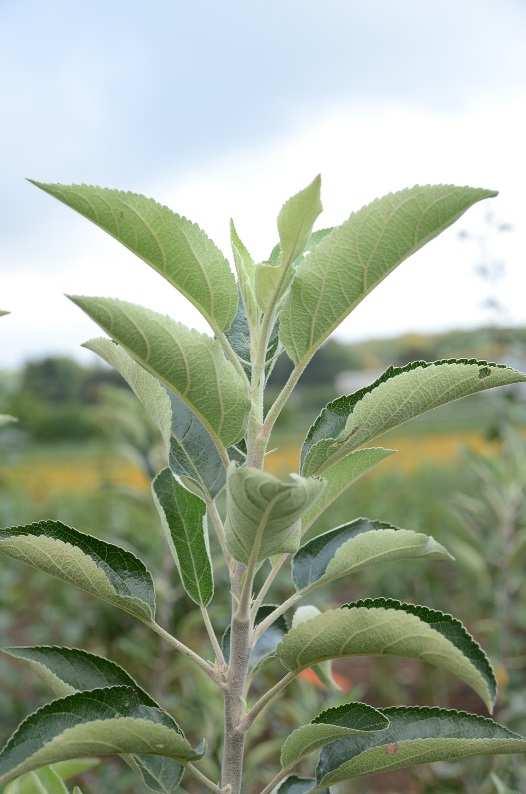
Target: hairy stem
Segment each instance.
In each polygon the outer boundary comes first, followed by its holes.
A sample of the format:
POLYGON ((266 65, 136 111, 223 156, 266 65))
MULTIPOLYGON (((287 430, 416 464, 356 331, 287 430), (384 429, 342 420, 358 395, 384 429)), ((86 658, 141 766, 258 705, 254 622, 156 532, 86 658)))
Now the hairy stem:
POLYGON ((306 587, 305 590, 300 591, 293 594, 267 616, 256 628, 254 634, 254 640, 256 641, 277 619, 291 608, 307 594, 308 590, 306 587))
POLYGON ((223 669, 225 666, 225 661, 223 653, 218 641, 215 631, 212 624, 207 610, 205 606, 201 605, 201 612, 203 620, 217 662, 223 669))
POLYGON ((169 644, 179 652, 186 656, 202 669, 215 683, 219 683, 218 676, 213 666, 190 648, 176 638, 154 621, 145 623, 169 644))
POLYGON ((194 776, 198 780, 211 791, 218 793, 222 792, 223 790, 220 786, 215 783, 210 779, 197 767, 192 763, 188 763, 186 767, 194 776))

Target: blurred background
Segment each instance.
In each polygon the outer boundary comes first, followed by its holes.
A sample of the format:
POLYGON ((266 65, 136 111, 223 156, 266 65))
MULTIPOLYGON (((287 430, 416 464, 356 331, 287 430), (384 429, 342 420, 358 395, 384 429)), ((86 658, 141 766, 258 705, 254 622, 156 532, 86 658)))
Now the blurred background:
MULTIPOLYGON (((266 259, 276 239, 275 218, 283 201, 321 172, 325 209, 322 225, 335 224, 378 195, 416 183, 449 182, 499 189, 500 197, 477 208, 397 270, 352 315, 313 360, 278 427, 268 467, 278 473, 294 469, 303 433, 326 401, 372 382, 387 366, 424 358, 477 357, 526 369, 524 159, 526 128, 526 4, 521 0, 438 0, 434 3, 342 0, 193 1, 68 3, 0 0, 0 78, 2 101, 3 188, 0 194, 0 307, 13 313, 0 321, 0 412, 18 418, 0 428, 0 526, 53 517, 136 550, 148 563, 157 580, 162 622, 194 647, 207 651, 205 639, 163 548, 147 485, 156 464, 156 434, 121 380, 79 345, 99 332, 64 296, 64 292, 118 296, 168 313, 194 327, 205 328, 195 310, 152 271, 93 226, 34 189, 24 178, 97 184, 138 191, 154 197, 202 225, 227 254, 230 216, 257 260, 266 259)), ((493 657, 502 690, 496 717, 526 733, 524 569, 526 550, 526 393, 517 388, 465 400, 420 418, 380 442, 399 451, 339 500, 318 531, 363 515, 434 534, 457 557, 457 565, 422 563, 416 575, 399 564, 373 571, 322 595, 317 606, 370 594, 422 602, 459 616, 493 657)), ((103 653, 122 663, 175 713, 192 739, 207 733, 212 776, 219 756, 220 703, 206 681, 125 616, 20 565, 2 563, 0 570, 0 644, 64 644, 103 653)), ((334 666, 343 694, 380 705, 417 702, 480 710, 479 704, 465 688, 429 668, 393 660, 355 660, 334 666)), ((410 773, 372 777, 339 789, 350 794, 508 794, 526 791, 526 770, 520 758, 418 768, 410 773)), ((273 710, 265 732, 253 734, 250 779, 255 785, 269 777, 285 734, 342 695, 326 692, 314 674, 306 673, 273 710)), ((26 669, 0 659, 0 743, 31 708, 48 696, 26 669)), ((84 791, 141 794, 143 785, 115 761, 83 776, 84 791)), ((226 625, 228 607, 221 569, 211 615, 219 627, 226 625)), ((284 356, 272 375, 271 392, 286 379, 288 364, 284 356)), ((275 597, 286 596, 286 582, 277 581, 275 597)), ((278 672, 270 662, 262 678, 278 672)), ((189 778, 186 791, 199 791, 189 778)))

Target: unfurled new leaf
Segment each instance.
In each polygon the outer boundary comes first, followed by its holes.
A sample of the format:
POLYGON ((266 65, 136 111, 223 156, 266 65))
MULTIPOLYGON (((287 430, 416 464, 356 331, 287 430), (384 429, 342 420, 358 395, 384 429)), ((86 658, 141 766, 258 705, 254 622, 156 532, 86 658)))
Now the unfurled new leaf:
POLYGON ((350 702, 323 711, 308 724, 298 728, 288 735, 282 747, 281 756, 281 763, 284 768, 294 765, 302 758, 336 739, 351 735, 383 730, 389 726, 389 720, 379 710, 363 703, 357 702, 350 702))
POLYGON ((145 705, 139 693, 130 687, 118 686, 78 693, 52 702, 36 711, 24 721, 10 738, 0 754, 0 784, 5 784, 19 776, 45 765, 68 759, 96 755, 100 757, 131 754, 168 756, 183 764, 201 757, 202 752, 193 748, 180 732, 164 724, 164 712, 153 706, 145 705))
POLYGON ((246 381, 225 357, 218 341, 184 326, 170 318, 136 305, 115 299, 72 296, 72 300, 81 308, 145 368, 159 379, 182 399, 220 444, 227 446, 237 441, 243 436, 249 407, 249 402, 246 381))
POLYGON ((280 337, 288 354, 295 363, 306 363, 322 343, 363 298, 397 266, 461 216, 467 209, 480 200, 496 195, 494 191, 446 185, 418 186, 385 196, 362 208, 320 242, 313 252, 298 266, 294 280, 280 316, 280 337))
POLYGON ((251 467, 238 468, 232 465, 227 476, 227 503, 226 540, 229 551, 238 561, 246 563, 251 559, 257 562, 279 553, 296 551, 300 541, 301 529, 299 520, 303 512, 308 509, 319 496, 323 488, 323 482, 313 478, 304 478, 292 474, 286 482, 270 474, 251 467))
MULTIPOLYGON (((309 510, 307 510, 302 519, 302 531, 304 535, 322 514, 359 479, 384 460, 395 452, 394 450, 379 448, 365 448, 353 452, 333 465, 325 469, 323 473, 323 479, 325 483, 325 487, 320 497, 309 510)), ((307 470, 302 473, 307 476, 309 472, 307 470)))
POLYGON ((485 654, 457 619, 442 612, 393 600, 379 598, 365 600, 327 611, 290 631, 277 648, 278 657, 289 671, 300 670, 325 660, 357 655, 391 655, 420 659, 448 671, 457 676, 476 691, 491 711, 495 699, 496 685, 494 673, 485 654))
POLYGON ((154 499, 159 512, 167 540, 178 568, 185 591, 196 604, 206 606, 212 598, 214 590, 213 576, 205 524, 206 505, 198 496, 187 490, 176 481, 170 469, 165 469, 157 475, 152 484, 154 499))
POLYGON ((489 718, 458 711, 436 708, 394 707, 382 709, 382 713, 389 721, 389 726, 382 731, 365 735, 348 737, 336 741, 323 748, 317 770, 317 783, 321 786, 335 784, 361 775, 379 772, 389 772, 425 763, 459 760, 475 756, 526 752, 526 739, 510 731, 489 718))
POLYGON ((293 559, 292 566, 293 580, 298 591, 331 582, 369 566, 384 562, 422 558, 431 558, 444 560, 453 559, 446 549, 431 536, 409 530, 401 529, 385 523, 363 518, 358 518, 351 522, 331 530, 311 540, 300 548, 293 559))
MULTIPOLYGON (((159 709, 157 703, 136 682, 126 671, 114 662, 104 658, 78 649, 42 646, 32 647, 9 648, 4 651, 16 658, 26 661, 38 672, 56 695, 63 697, 74 693, 115 686, 126 686, 134 690, 144 705, 158 709, 158 718, 161 723, 169 728, 180 732, 179 726, 169 714, 159 709)), ((183 774, 183 768, 180 763, 172 758, 155 755, 133 756, 133 765, 141 774, 146 784, 151 788, 164 794, 170 794, 178 784, 183 774)))
POLYGON ((431 409, 460 398, 495 387, 526 381, 526 375, 508 367, 482 361, 462 359, 451 359, 434 362, 417 361, 400 368, 392 366, 374 383, 348 396, 339 397, 325 407, 308 432, 302 451, 302 472, 312 473, 324 471, 331 463, 379 435, 431 409))
POLYGON ((197 225, 151 199, 135 193, 84 185, 65 185, 34 182, 35 185, 72 208, 93 222, 123 244, 163 276, 195 305, 217 332, 225 331, 231 324, 237 309, 237 289, 227 261, 221 252, 197 225))
POLYGON ((152 620, 155 612, 155 594, 151 575, 142 562, 127 550, 80 532, 57 521, 45 521, 0 530, 0 553, 27 563, 56 577, 73 584, 79 588, 98 597, 143 620, 152 620))

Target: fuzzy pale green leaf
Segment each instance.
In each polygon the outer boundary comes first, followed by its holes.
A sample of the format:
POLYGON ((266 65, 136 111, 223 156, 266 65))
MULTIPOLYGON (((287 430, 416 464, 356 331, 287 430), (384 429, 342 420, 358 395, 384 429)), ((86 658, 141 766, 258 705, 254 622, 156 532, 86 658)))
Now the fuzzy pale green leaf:
POLYGON ((227 502, 226 539, 229 550, 234 557, 241 562, 247 563, 249 559, 260 561, 279 553, 296 551, 299 545, 301 528, 299 519, 304 511, 308 509, 319 496, 323 489, 323 482, 314 478, 304 478, 293 474, 286 480, 281 480, 269 473, 249 467, 237 467, 233 464, 228 472, 227 483, 227 502))
POLYGON ((336 739, 349 735, 366 733, 385 729, 389 724, 389 720, 379 711, 371 706, 358 702, 350 702, 323 711, 308 724, 301 726, 288 735, 282 746, 281 755, 281 763, 284 768, 294 765, 302 758, 336 739))
POLYGON ((380 598, 366 600, 327 611, 290 631, 277 648, 278 657, 289 671, 299 671, 325 660, 358 655, 390 655, 420 659, 450 672, 462 680, 477 692, 490 710, 494 704, 496 692, 495 676, 486 655, 461 624, 451 616, 438 611, 393 600, 380 598))
POLYGON ((165 469, 157 475, 152 484, 153 495, 170 549, 178 568, 185 591, 196 604, 206 606, 212 598, 214 591, 214 584, 205 523, 206 505, 199 497, 186 489, 176 481, 170 469, 165 469))
POLYGON ((319 174, 307 187, 288 199, 280 211, 277 222, 280 241, 281 259, 284 264, 293 262, 303 251, 310 237, 313 225, 323 208, 320 200, 321 178, 319 174))
POLYGON ((238 283, 242 301, 238 302, 243 304, 245 314, 248 319, 252 323, 256 321, 258 315, 258 311, 255 293, 255 278, 256 266, 248 250, 240 238, 238 234, 233 221, 231 219, 230 228, 231 244, 234 261, 238 277, 238 283))
POLYGON ((138 194, 86 185, 65 185, 34 182, 35 185, 86 217, 123 244, 159 273, 191 301, 206 318, 214 330, 220 332, 229 328, 237 309, 237 289, 227 261, 222 253, 197 225, 151 199, 138 194))
POLYGON ((0 529, 0 553, 23 562, 44 571, 110 603, 142 620, 151 620, 155 612, 155 594, 151 575, 142 562, 127 550, 80 532, 57 521, 44 521, 23 526, 0 529))
POLYGON ((229 445, 237 441, 243 436, 249 407, 249 402, 246 381, 225 357, 218 341, 189 328, 167 317, 140 306, 115 299, 72 296, 71 300, 79 306, 134 358, 144 367, 178 395, 205 426, 219 444, 229 445))
MULTIPOLYGON (((302 521, 303 534, 305 534, 323 513, 359 479, 384 460, 395 452, 395 450, 380 448, 366 448, 354 451, 341 460, 323 471, 323 477, 325 488, 319 499, 314 504, 304 515, 302 521)), ((309 473, 308 468, 303 473, 306 477, 309 473)))
POLYGON ((298 590, 316 587, 336 580, 378 563, 423 558, 445 560, 453 559, 446 549, 431 536, 410 530, 401 529, 385 523, 363 518, 359 518, 347 524, 340 526, 314 538, 301 547, 293 558, 292 569, 294 583, 298 590))
POLYGON ((414 362, 403 367, 391 367, 375 382, 349 396, 340 397, 326 406, 309 430, 302 451, 302 470, 311 473, 322 471, 339 458, 379 435, 429 410, 449 402, 495 387, 526 381, 526 375, 508 367, 477 360, 462 360, 449 359, 430 363, 421 361, 414 362))
POLYGON ((0 753, 0 784, 5 784, 21 775, 46 765, 65 760, 93 755, 100 757, 131 754, 168 756, 183 764, 202 756, 201 750, 194 750, 181 733, 174 729, 166 726, 164 713, 156 707, 145 705, 139 693, 130 687, 118 686, 77 693, 49 703, 32 714, 19 726, 0 753))
POLYGON ((391 772, 421 764, 442 761, 449 762, 477 756, 526 752, 526 738, 514 733, 489 718, 458 711, 436 708, 394 707, 381 710, 390 723, 385 730, 360 736, 351 736, 334 742, 323 749, 317 769, 317 782, 320 787, 337 783, 370 773, 391 772))
POLYGON ((362 208, 322 240, 310 255, 298 266, 294 280, 280 316, 280 337, 288 354, 295 363, 305 364, 321 344, 370 291, 403 261, 459 218, 467 209, 480 200, 496 195, 494 191, 447 185, 418 186, 385 196, 362 208))

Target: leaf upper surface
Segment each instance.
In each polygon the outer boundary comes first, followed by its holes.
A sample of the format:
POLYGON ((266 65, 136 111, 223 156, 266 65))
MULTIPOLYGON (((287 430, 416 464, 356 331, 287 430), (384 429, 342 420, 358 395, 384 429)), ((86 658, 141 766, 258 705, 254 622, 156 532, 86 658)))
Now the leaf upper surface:
POLYGON ((171 318, 137 305, 114 299, 71 296, 71 300, 81 308, 142 365, 178 395, 196 415, 214 437, 227 446, 236 442, 243 436, 249 407, 249 402, 246 381, 225 357, 218 341, 178 323, 171 318))
POLYGON ((199 605, 207 605, 213 596, 214 586, 212 569, 205 526, 206 505, 198 496, 187 490, 176 481, 170 469, 165 469, 157 475, 152 484, 153 494, 170 548, 178 567, 185 590, 191 599, 199 605))
POLYGON ((512 732, 489 718, 458 711, 436 708, 394 707, 381 710, 391 723, 385 730, 361 736, 352 736, 336 741, 322 750, 317 770, 317 782, 322 786, 340 782, 365 774, 389 771, 442 760, 449 761, 480 755, 507 753, 520 753, 526 751, 526 739, 512 732))
POLYGON ((28 717, 17 729, 0 753, 0 783, 6 783, 20 775, 46 765, 69 759, 95 755, 100 757, 131 754, 167 756, 183 763, 199 758, 203 754, 198 750, 194 750, 181 733, 163 723, 166 717, 160 709, 144 704, 140 694, 130 687, 119 686, 77 693, 47 704, 28 717))
POLYGON ((375 383, 348 396, 342 396, 327 405, 310 428, 302 449, 302 470, 311 472, 322 471, 336 457, 349 452, 379 435, 429 410, 454 400, 496 387, 526 381, 526 375, 505 366, 472 359, 449 359, 433 362, 416 361, 403 367, 390 367, 375 383))
POLYGON ((293 580, 298 590, 314 585, 330 582, 373 564, 381 562, 429 557, 439 559, 451 559, 451 556, 444 547, 430 536, 409 530, 401 529, 386 523, 363 518, 358 518, 351 522, 340 526, 314 538, 302 546, 293 558, 292 567, 293 580))
POLYGON ((494 191, 447 185, 418 186, 387 195, 362 208, 320 242, 313 252, 299 265, 280 317, 280 337, 288 354, 295 363, 307 362, 315 351, 340 323, 394 268, 460 217, 468 208, 478 201, 497 195, 494 191))
POLYGON ((65 581, 69 582, 143 620, 151 620, 155 612, 155 594, 151 575, 142 562, 127 550, 80 532, 57 521, 43 521, 28 525, 0 530, 0 553, 25 562, 65 581))
POLYGON ((290 631, 278 647, 278 657, 289 671, 298 671, 324 660, 357 655, 391 655, 420 659, 450 672, 462 680, 477 692, 491 711, 495 699, 496 685, 494 673, 484 652, 457 620, 447 614, 427 608, 380 598, 358 602, 325 612, 290 631))
POLYGON ((34 182, 35 185, 56 198, 93 222, 120 242, 158 272, 192 302, 216 331, 224 331, 230 326, 237 308, 237 289, 227 261, 221 252, 200 227, 151 199, 135 193, 84 185, 65 185, 34 182))
POLYGON ((388 718, 375 708, 366 704, 355 702, 349 702, 322 712, 308 724, 301 726, 288 735, 282 747, 281 756, 281 766, 286 767, 291 766, 305 756, 338 738, 357 733, 382 730, 388 726, 389 722, 388 718))
POLYGON ((285 482, 270 474, 251 467, 230 467, 227 480, 227 518, 225 528, 227 545, 231 553, 238 561, 247 563, 251 556, 254 560, 259 561, 279 553, 296 551, 299 545, 301 528, 299 521, 301 515, 319 496, 323 488, 323 482, 313 478, 308 479, 293 475, 285 482))

